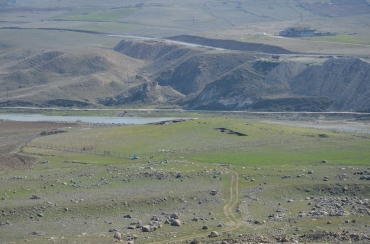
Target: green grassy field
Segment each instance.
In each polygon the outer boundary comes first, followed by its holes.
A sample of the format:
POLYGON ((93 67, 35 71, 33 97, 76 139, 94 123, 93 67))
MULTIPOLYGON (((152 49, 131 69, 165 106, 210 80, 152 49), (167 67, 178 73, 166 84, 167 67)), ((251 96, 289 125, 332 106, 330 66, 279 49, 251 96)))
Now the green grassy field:
POLYGON ((352 34, 338 34, 334 36, 317 36, 312 39, 315 41, 322 41, 335 42, 342 43, 359 44, 370 45, 370 42, 367 36, 360 35, 351 33, 352 34))
POLYGON ((255 120, 202 117, 183 122, 164 125, 142 125, 89 129, 68 129, 69 132, 36 138, 30 145, 44 145, 40 147, 22 146, 22 152, 37 157, 37 162, 29 171, 0 172, 1 192, 0 208, 3 212, 3 220, 13 224, 0 227, 6 242, 27 240, 31 243, 47 243, 51 238, 59 243, 81 242, 96 243, 113 241, 113 234, 107 230, 114 229, 124 234, 127 240, 133 234, 139 236, 135 243, 164 242, 197 238, 204 241, 211 230, 216 230, 222 233, 217 240, 229 238, 228 233, 235 237, 252 233, 269 236, 302 234, 317 231, 351 227, 365 233, 369 216, 347 207, 348 216, 299 217, 299 213, 312 211, 308 203, 319 202, 322 197, 353 198, 354 194, 366 198, 370 197, 368 180, 361 181, 353 172, 368 169, 370 162, 370 137, 366 135, 343 133, 262 123, 255 120), (176 227, 165 224, 154 232, 148 233, 126 229, 131 223, 139 220, 148 225, 153 215, 163 217, 174 212, 180 213, 183 226, 176 227), (230 186, 239 195, 228 208, 236 215, 240 225, 233 223, 229 214, 224 208, 230 199, 230 186), (69 151, 65 148, 79 148, 91 146, 94 150, 110 151, 110 157, 82 151, 69 151), (229 170, 237 172, 240 178, 236 189, 229 170), (277 213, 285 215, 278 220, 268 218, 272 214, 277 213), (355 218, 357 222, 347 226, 343 224, 345 220, 355 218), (25 229, 22 235, 15 234, 14 229, 25 229), (247 136, 238 136, 229 131, 242 133, 247 136), (139 157, 135 160, 129 159, 134 153, 139 157), (211 190, 219 191, 215 196, 210 195, 211 190), (201 221, 194 222, 193 217, 199 217, 201 221), (132 219, 122 217, 131 213, 132 219), (36 194, 41 199, 30 199, 36 194), (265 224, 253 224, 257 220, 265 224), (209 230, 201 230, 205 224, 209 230), (225 227, 217 227, 221 222, 225 227), (228 129, 221 132, 221 128, 228 129))
POLYGON ((92 31, 109 33, 111 32, 124 31, 137 29, 142 28, 141 26, 137 25, 126 24, 114 22, 97 22, 95 23, 78 25, 73 27, 74 30, 81 30, 92 31))

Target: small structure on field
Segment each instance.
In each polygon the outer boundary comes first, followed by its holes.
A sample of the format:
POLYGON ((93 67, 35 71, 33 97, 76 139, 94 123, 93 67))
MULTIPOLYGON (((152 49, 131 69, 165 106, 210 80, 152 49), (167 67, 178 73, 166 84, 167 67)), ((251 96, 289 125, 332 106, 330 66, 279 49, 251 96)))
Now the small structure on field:
POLYGON ((315 31, 317 30, 311 30, 310 27, 290 27, 288 29, 287 27, 284 31, 280 31, 279 33, 279 36, 292 37, 312 37, 315 35, 315 31))

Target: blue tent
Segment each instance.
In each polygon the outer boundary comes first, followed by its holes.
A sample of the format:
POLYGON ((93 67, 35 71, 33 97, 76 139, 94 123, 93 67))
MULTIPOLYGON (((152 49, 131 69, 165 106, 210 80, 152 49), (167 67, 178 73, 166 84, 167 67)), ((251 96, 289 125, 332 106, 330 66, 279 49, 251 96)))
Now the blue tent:
POLYGON ((134 154, 131 158, 132 160, 137 159, 136 155, 134 154))

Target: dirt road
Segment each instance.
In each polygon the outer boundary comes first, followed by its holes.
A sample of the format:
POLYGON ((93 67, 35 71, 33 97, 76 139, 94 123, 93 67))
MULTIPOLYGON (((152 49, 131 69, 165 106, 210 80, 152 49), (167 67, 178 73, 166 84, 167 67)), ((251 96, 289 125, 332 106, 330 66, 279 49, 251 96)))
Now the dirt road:
MULTIPOLYGON (((235 207, 238 202, 239 198, 239 174, 233 171, 228 169, 227 171, 231 174, 230 191, 230 197, 228 202, 223 208, 224 215, 225 215, 228 221, 225 226, 217 230, 218 233, 227 232, 229 232, 237 229, 241 227, 242 226, 242 222, 235 216, 235 207)), ((191 235, 183 236, 173 241, 179 242, 196 239, 198 238, 207 237, 210 233, 211 232, 207 232, 207 234, 195 234, 191 235)), ((164 242, 150 242, 153 244, 159 244, 164 242)))

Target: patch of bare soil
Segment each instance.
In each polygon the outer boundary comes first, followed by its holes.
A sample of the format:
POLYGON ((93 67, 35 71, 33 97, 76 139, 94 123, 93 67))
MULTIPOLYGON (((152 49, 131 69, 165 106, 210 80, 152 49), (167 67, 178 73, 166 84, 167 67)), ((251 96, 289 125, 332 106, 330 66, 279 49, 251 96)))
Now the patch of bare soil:
POLYGON ((311 121, 290 121, 284 120, 286 121, 265 121, 263 122, 270 123, 279 124, 291 126, 306 127, 325 130, 329 130, 341 132, 358 133, 369 134, 370 132, 370 127, 369 123, 365 123, 349 121, 327 121, 323 120, 311 121))
POLYGON ((24 122, 10 121, 0 120, 0 171, 23 170, 29 169, 37 159, 17 153, 17 148, 23 144, 28 142, 33 139, 41 135, 41 133, 50 130, 54 129, 58 131, 59 128, 72 127, 78 124, 72 123, 63 123, 41 122, 24 122))
POLYGON ((23 155, 17 154, 10 154, 6 155, 1 155, 0 160, 0 171, 4 171, 21 170, 25 170, 30 168, 36 160, 35 158, 23 155))

